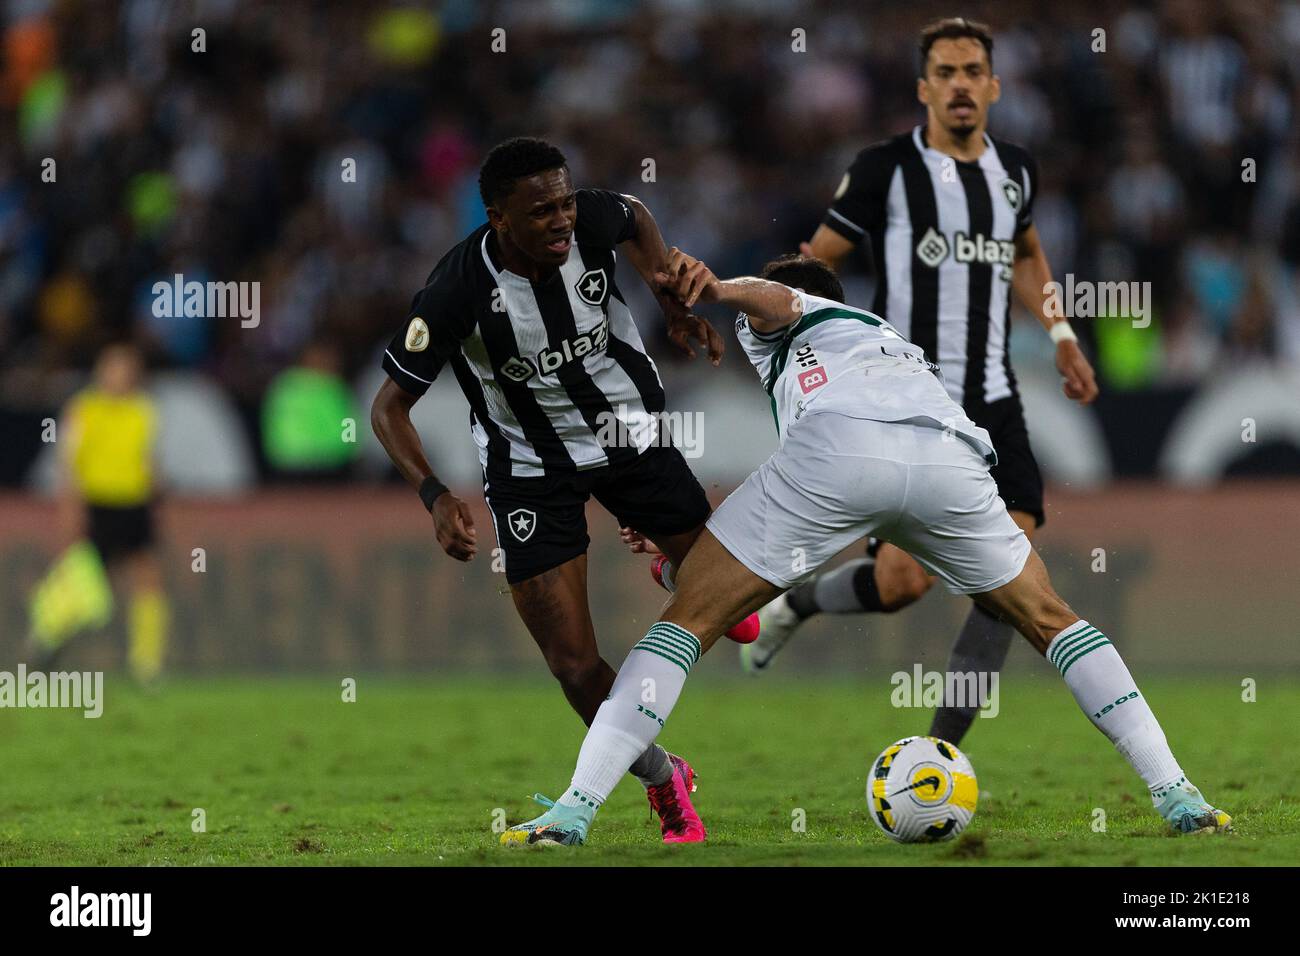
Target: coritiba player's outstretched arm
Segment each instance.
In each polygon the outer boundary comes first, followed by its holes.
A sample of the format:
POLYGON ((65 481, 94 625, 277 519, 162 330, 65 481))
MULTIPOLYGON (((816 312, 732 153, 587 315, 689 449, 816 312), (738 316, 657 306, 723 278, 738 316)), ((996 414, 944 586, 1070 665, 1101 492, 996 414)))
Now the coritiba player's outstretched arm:
POLYGON ((654 217, 643 203, 631 195, 624 195, 635 217, 636 228, 634 237, 626 242, 629 260, 655 296, 665 317, 669 339, 687 358, 694 359, 693 340, 704 346, 713 366, 719 365, 724 351, 723 339, 707 321, 690 313, 677 299, 666 292, 656 280, 656 275, 669 271, 670 255, 654 217))
POLYGON ((795 323, 802 316, 801 300, 786 285, 754 277, 741 277, 722 281, 701 261, 673 247, 669 255, 669 266, 666 272, 658 272, 655 278, 662 288, 682 289, 681 301, 689 310, 698 302, 719 304, 746 312, 754 328, 763 333, 772 332, 795 323))

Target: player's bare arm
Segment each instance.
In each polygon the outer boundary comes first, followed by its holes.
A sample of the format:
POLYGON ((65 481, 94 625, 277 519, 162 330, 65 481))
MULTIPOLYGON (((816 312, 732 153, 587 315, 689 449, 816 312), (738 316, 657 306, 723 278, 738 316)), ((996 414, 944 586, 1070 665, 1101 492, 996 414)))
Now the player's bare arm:
POLYGON ((704 347, 712 364, 719 365, 724 349, 723 340, 707 321, 693 314, 670 295, 666 295, 655 280, 655 273, 667 270, 669 259, 669 253, 653 215, 641 201, 631 195, 624 195, 636 218, 636 237, 626 243, 629 259, 658 301, 665 317, 669 339, 689 360, 695 357, 695 349, 691 342, 697 342, 704 347))
MULTIPOLYGON (((1068 323, 1065 319, 1048 315, 1045 306, 1052 277, 1051 270, 1035 226, 1031 225, 1016 237, 1013 270, 1013 285, 1019 301, 1052 334, 1054 324, 1063 324, 1063 329, 1068 329, 1068 323)), ((1070 331, 1068 338, 1056 334, 1056 366, 1063 378, 1063 392, 1069 398, 1087 405, 1097 397, 1098 389, 1093 368, 1070 331)))
POLYGON ((800 243, 800 254, 820 259, 839 273, 844 260, 854 248, 856 244, 822 223, 817 229, 809 242, 800 243))
POLYGON ((449 556, 461 561, 469 561, 477 554, 476 533, 472 516, 467 505, 438 482, 424 454, 419 436, 410 419, 410 411, 419 397, 405 391, 390 379, 386 379, 377 393, 371 407, 371 423, 375 434, 406 481, 425 496, 426 481, 433 479, 429 486, 444 488, 430 504, 437 542, 449 556))
POLYGON ((747 313, 754 328, 762 333, 772 332, 793 324, 801 315, 799 300, 786 285, 754 277, 741 277, 722 281, 701 261, 682 252, 675 247, 671 250, 668 271, 657 273, 656 281, 690 309, 698 302, 720 304, 747 313))

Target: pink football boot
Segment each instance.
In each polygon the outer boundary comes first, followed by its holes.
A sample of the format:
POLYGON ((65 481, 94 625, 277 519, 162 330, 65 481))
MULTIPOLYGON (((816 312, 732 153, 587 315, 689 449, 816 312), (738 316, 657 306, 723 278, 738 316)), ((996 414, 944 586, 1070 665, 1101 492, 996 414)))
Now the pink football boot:
POLYGON ((647 789, 647 795, 651 807, 660 818, 663 843, 680 843, 703 842, 706 838, 707 832, 688 795, 695 790, 695 774, 692 767, 682 758, 670 753, 669 758, 672 765, 672 776, 661 785, 647 789))

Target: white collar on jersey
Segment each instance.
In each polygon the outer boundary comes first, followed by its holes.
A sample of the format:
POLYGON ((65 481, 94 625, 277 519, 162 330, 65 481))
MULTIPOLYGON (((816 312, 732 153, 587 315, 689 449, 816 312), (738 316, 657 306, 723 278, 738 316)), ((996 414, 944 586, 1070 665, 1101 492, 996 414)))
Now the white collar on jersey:
MULTIPOLYGON (((975 162, 983 169, 996 171, 1003 170, 1003 166, 990 136, 986 131, 983 135, 986 148, 975 162)), ((913 131, 912 137, 915 147, 923 156, 928 155, 941 159, 951 159, 955 162, 970 162, 957 159, 930 146, 925 142, 922 125, 917 125, 913 131)))
MULTIPOLYGON (((490 228, 484 235, 480 245, 482 257, 495 282, 500 285, 504 277, 530 287, 534 284, 527 278, 505 268, 498 268, 488 247, 489 238, 494 235, 494 231, 490 228)), ((542 281, 552 281, 548 279, 542 281)))
POLYGON ((493 230, 489 228, 484 234, 481 244, 481 254, 486 265, 495 280, 499 284, 503 275, 507 275, 517 279, 522 279, 524 278, 506 269, 498 269, 488 248, 488 243, 489 239, 493 234, 493 230))

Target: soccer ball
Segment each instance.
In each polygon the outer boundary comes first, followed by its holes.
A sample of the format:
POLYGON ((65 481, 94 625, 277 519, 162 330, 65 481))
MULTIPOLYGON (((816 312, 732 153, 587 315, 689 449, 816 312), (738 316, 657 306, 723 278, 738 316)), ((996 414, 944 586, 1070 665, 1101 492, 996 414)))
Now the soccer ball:
POLYGON ((866 797, 871 816, 885 835, 900 843, 935 842, 955 838, 970 822, 976 809, 978 786, 970 760, 953 745, 933 736, 915 736, 902 739, 885 749, 874 761, 867 782, 866 797))

